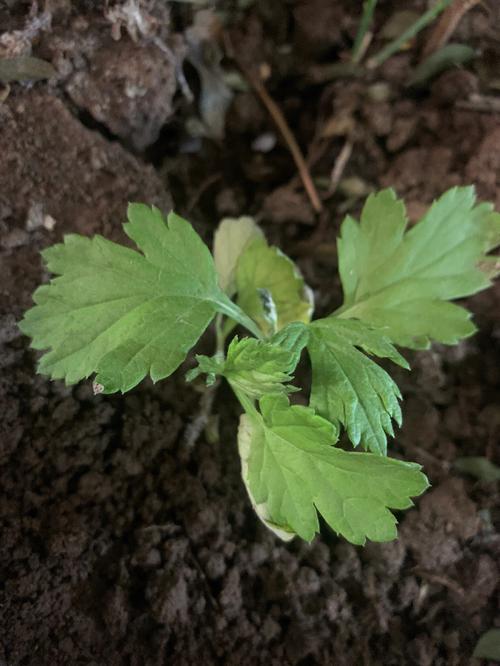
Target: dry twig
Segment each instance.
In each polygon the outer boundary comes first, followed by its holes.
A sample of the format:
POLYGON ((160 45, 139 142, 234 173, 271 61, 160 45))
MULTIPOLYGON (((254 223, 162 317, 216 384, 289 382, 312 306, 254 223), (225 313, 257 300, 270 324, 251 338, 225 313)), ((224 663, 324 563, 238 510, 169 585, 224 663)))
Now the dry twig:
POLYGON ((243 72, 258 95, 271 116, 283 137, 290 151, 298 169, 302 182, 314 209, 317 213, 321 212, 323 207, 301 150, 283 114, 278 106, 268 93, 264 85, 258 77, 249 71, 243 70, 243 72))
POLYGON ((324 209, 310 174, 309 169, 303 154, 282 112, 276 103, 269 94, 259 76, 246 67, 238 56, 234 48, 229 34, 226 31, 223 36, 227 53, 230 57, 234 59, 243 74, 252 86, 269 113, 283 137, 291 153, 296 165, 301 179, 312 206, 315 212, 319 213, 324 209))
POLYGON ((347 138, 342 148, 335 161, 330 178, 330 185, 325 198, 331 197, 336 191, 345 169, 351 156, 354 144, 350 138, 347 138))
POLYGON ((473 94, 466 100, 458 100, 455 105, 458 108, 480 112, 489 113, 500 113, 500 97, 477 94, 473 94))
POLYGON ((0 84, 0 104, 7 100, 8 97, 11 89, 9 83, 4 83, 6 84, 0 84))
POLYGON ((449 40, 462 18, 468 11, 481 2, 481 0, 455 0, 443 13, 433 29, 422 51, 422 58, 426 57, 443 47, 449 40))
POLYGON ((440 585, 445 587, 451 590, 460 596, 464 597, 465 593, 464 589, 454 580, 444 575, 440 575, 429 572, 424 570, 420 568, 417 568, 413 571, 420 577, 425 579, 432 583, 440 585))
POLYGON ((222 175, 219 171, 207 177, 196 190, 188 203, 186 207, 186 212, 191 213, 205 192, 214 184, 221 179, 222 175))

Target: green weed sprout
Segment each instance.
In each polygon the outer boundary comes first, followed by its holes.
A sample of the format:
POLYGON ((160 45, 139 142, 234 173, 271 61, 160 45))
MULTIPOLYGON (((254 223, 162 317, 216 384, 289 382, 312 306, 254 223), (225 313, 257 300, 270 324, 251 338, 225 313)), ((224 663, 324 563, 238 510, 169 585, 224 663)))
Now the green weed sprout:
POLYGON ((486 289, 498 272, 498 259, 487 254, 500 243, 500 217, 489 203, 477 204, 473 187, 460 187, 443 194, 416 225, 409 227, 403 202, 389 188, 367 198, 359 222, 349 215, 343 222, 338 243, 338 263, 345 301, 331 316, 313 320, 313 296, 293 262, 269 243, 251 218, 222 221, 216 233, 213 256, 189 223, 171 211, 165 221, 160 211, 142 204, 130 204, 124 229, 139 251, 96 237, 69 236, 42 254, 54 278, 34 292, 35 304, 20 323, 21 330, 32 338, 32 347, 44 351, 37 371, 71 385, 92 375, 97 393, 127 392, 149 375, 155 383, 175 372, 212 321, 216 320, 217 346, 215 356, 197 356, 198 366, 187 374, 190 381, 203 373, 208 384, 224 376, 243 407, 238 434, 243 479, 254 509, 266 526, 286 541, 296 535, 310 542, 319 530, 318 514, 338 533, 354 544, 395 539, 397 521, 391 510, 407 509, 429 484, 419 465, 387 457, 387 436, 393 436, 393 422, 401 424, 400 392, 396 384, 374 358, 385 358, 407 369, 408 365, 396 348, 427 349, 433 341, 452 345, 475 332, 469 311, 451 301, 486 289), (293 404, 293 372, 306 349, 313 373, 308 406, 293 404), (337 444, 343 428, 356 451, 346 451, 337 444), (233 335, 237 324, 247 330, 246 336, 233 335))

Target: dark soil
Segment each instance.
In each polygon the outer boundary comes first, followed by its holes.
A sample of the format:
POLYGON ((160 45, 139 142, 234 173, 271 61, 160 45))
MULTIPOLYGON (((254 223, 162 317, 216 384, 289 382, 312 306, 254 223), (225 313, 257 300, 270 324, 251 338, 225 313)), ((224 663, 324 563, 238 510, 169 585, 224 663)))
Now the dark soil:
MULTIPOLYGON (((219 389, 212 426, 219 427, 217 444, 202 432, 193 449, 186 446, 186 434, 199 413, 200 395, 184 383, 182 370, 156 386, 146 382, 126 396, 94 396, 89 383, 70 388, 34 374, 36 357, 14 324, 31 302, 31 292, 45 278, 38 252, 69 232, 100 233, 123 242, 121 227, 127 200, 141 200, 176 209, 190 218, 208 242, 222 215, 256 214, 271 239, 297 259, 315 293, 320 314, 331 310, 340 300, 334 240, 344 211, 357 212, 367 191, 391 184, 407 200, 411 217, 416 219, 436 195, 456 183, 476 183, 479 195, 500 204, 500 116, 493 110, 466 108, 476 94, 493 96, 485 71, 500 49, 496 7, 477 6, 461 20, 453 39, 481 47, 484 56, 466 71, 450 70, 418 92, 404 86, 428 32, 372 75, 332 81, 324 67, 346 56, 359 19, 348 1, 306 0, 283 3, 254 2, 245 10, 221 2, 228 23, 225 32, 247 63, 267 62, 271 75, 266 85, 290 122, 320 184, 328 178, 349 130, 354 146, 342 180, 318 220, 301 188, 291 157, 279 136, 269 153, 256 151, 254 140, 276 129, 250 89, 236 94, 226 119, 226 140, 193 137, 184 120, 200 110, 178 90, 175 65, 190 48, 185 30, 193 21, 194 5, 174 4, 169 17, 164 1, 137 3, 143 13, 142 33, 118 11, 122 4, 46 1, 43 27, 19 33, 29 21, 30 2, 0 2, 0 56, 30 53, 51 61, 58 75, 48 83, 14 84, 0 108, 0 664, 8 666, 203 664, 383 665, 456 666, 475 662, 470 656, 481 633, 499 624, 500 498, 498 484, 475 481, 454 471, 453 463, 459 456, 478 455, 500 464, 500 285, 468 302, 481 332, 457 347, 410 355, 413 373, 395 373, 404 394, 404 425, 391 447, 393 453, 424 464, 433 488, 400 518, 400 539, 394 543, 356 548, 326 530, 312 544, 279 542, 255 517, 242 484, 235 441, 238 410, 228 390, 219 389)), ((184 70, 195 93, 202 89, 194 57, 184 70)), ((379 28, 398 3, 382 2, 376 19, 379 28)))

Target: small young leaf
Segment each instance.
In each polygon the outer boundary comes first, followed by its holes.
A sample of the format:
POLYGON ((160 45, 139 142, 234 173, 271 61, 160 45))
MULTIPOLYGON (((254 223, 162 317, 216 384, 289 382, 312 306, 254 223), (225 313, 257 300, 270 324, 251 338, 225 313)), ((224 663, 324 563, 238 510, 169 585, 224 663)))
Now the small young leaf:
POLYGON ((266 292, 269 304, 275 307, 276 321, 275 327, 278 331, 291 322, 309 322, 313 311, 313 303, 312 292, 306 285, 298 269, 293 262, 276 247, 270 246, 263 238, 254 240, 248 245, 239 258, 236 271, 236 283, 238 295, 238 304, 259 326, 266 336, 275 333, 269 314, 266 310, 266 301, 262 292, 266 292))
POLYGON ((319 530, 317 511, 336 532, 355 544, 364 544, 367 538, 376 541, 388 541, 397 537, 396 519, 389 509, 404 509, 412 506, 411 498, 422 493, 428 485, 427 479, 420 471, 420 466, 366 453, 346 452, 333 446, 337 436, 334 426, 307 407, 289 405, 285 396, 266 396, 260 402, 262 416, 254 411, 242 416, 238 436, 243 477, 252 501, 261 519, 276 533, 287 538, 294 533, 309 542, 319 530))
POLYGON ((248 244, 253 240, 263 236, 262 232, 255 222, 252 217, 241 217, 239 218, 226 218, 221 221, 214 235, 214 243, 213 252, 216 269, 219 276, 219 284, 222 290, 230 296, 236 291, 235 277, 235 272, 237 263, 240 256, 248 244))
POLYGON ((426 58, 415 70, 409 82, 409 86, 421 86, 425 84, 432 78, 452 67, 463 64, 473 59, 476 54, 476 50, 468 45, 455 43, 451 43, 444 46, 426 58))
POLYGON ((137 245, 143 254, 96 236, 90 239, 75 235, 66 236, 64 242, 45 250, 43 254, 49 270, 57 275, 49 285, 42 286, 34 293, 35 307, 28 311, 20 324, 21 330, 33 338, 34 349, 50 349, 41 359, 38 371, 71 384, 97 373, 96 381, 106 393, 129 390, 149 373, 154 381, 167 377, 176 369, 211 321, 216 311, 228 312, 236 317, 245 317, 218 287, 215 267, 208 249, 188 222, 171 212, 166 224, 159 210, 140 204, 130 204, 128 214, 130 222, 124 227, 127 234, 137 245))
POLYGON ((392 418, 401 426, 402 415, 398 401, 401 397, 398 387, 388 374, 361 351, 383 358, 388 358, 402 367, 408 368, 407 363, 383 334, 360 321, 339 319, 331 316, 314 322, 310 325, 310 336, 308 347, 312 365, 311 405, 320 415, 336 424, 342 423, 355 447, 361 442, 364 448, 385 456, 387 448, 387 434, 393 435, 392 418))
POLYGON ((185 378, 187 382, 191 382, 201 375, 206 374, 206 386, 212 386, 216 381, 217 376, 224 376, 224 371, 226 362, 222 353, 218 353, 210 357, 205 355, 196 355, 196 358, 198 365, 187 372, 185 378))
POLYGON ((454 463, 454 467, 459 471, 470 475, 482 481, 489 482, 500 481, 500 468, 485 457, 473 456, 467 456, 465 457, 457 458, 454 463))
POLYGON ((341 317, 359 319, 378 327, 396 344, 412 348, 428 348, 432 340, 451 345, 475 332, 468 310, 447 301, 470 295, 488 287, 499 269, 485 255, 500 243, 500 215, 494 212, 490 204, 476 204, 474 189, 470 187, 452 188, 435 202, 421 221, 407 231, 404 205, 396 197, 392 190, 385 190, 369 197, 363 210, 360 224, 349 216, 344 221, 338 243, 340 275, 344 291, 344 305, 336 314, 341 317))
POLYGON ((492 628, 481 636, 473 652, 473 657, 477 659, 486 659, 500 662, 500 628, 492 628))
POLYGON ((239 340, 236 336, 229 345, 226 359, 220 356, 209 357, 197 355, 199 366, 186 375, 189 380, 193 379, 201 373, 208 373, 208 384, 212 383, 216 375, 223 375, 235 390, 242 392, 252 398, 258 399, 267 394, 281 394, 296 391, 295 387, 286 384, 293 379, 292 373, 298 362, 303 344, 298 346, 296 337, 294 341, 295 347, 293 351, 285 346, 281 346, 272 340, 266 341, 249 338, 239 340))

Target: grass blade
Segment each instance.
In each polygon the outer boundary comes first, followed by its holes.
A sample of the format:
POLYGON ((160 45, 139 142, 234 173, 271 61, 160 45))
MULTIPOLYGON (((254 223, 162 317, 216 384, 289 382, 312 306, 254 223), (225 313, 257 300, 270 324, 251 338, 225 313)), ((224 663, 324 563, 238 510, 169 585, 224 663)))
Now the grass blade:
POLYGON ((414 37, 424 28, 434 20, 453 0, 439 0, 436 4, 425 12, 406 30, 398 37, 392 41, 377 54, 369 60, 368 65, 369 69, 374 69, 382 64, 390 57, 400 49, 403 44, 414 37))

